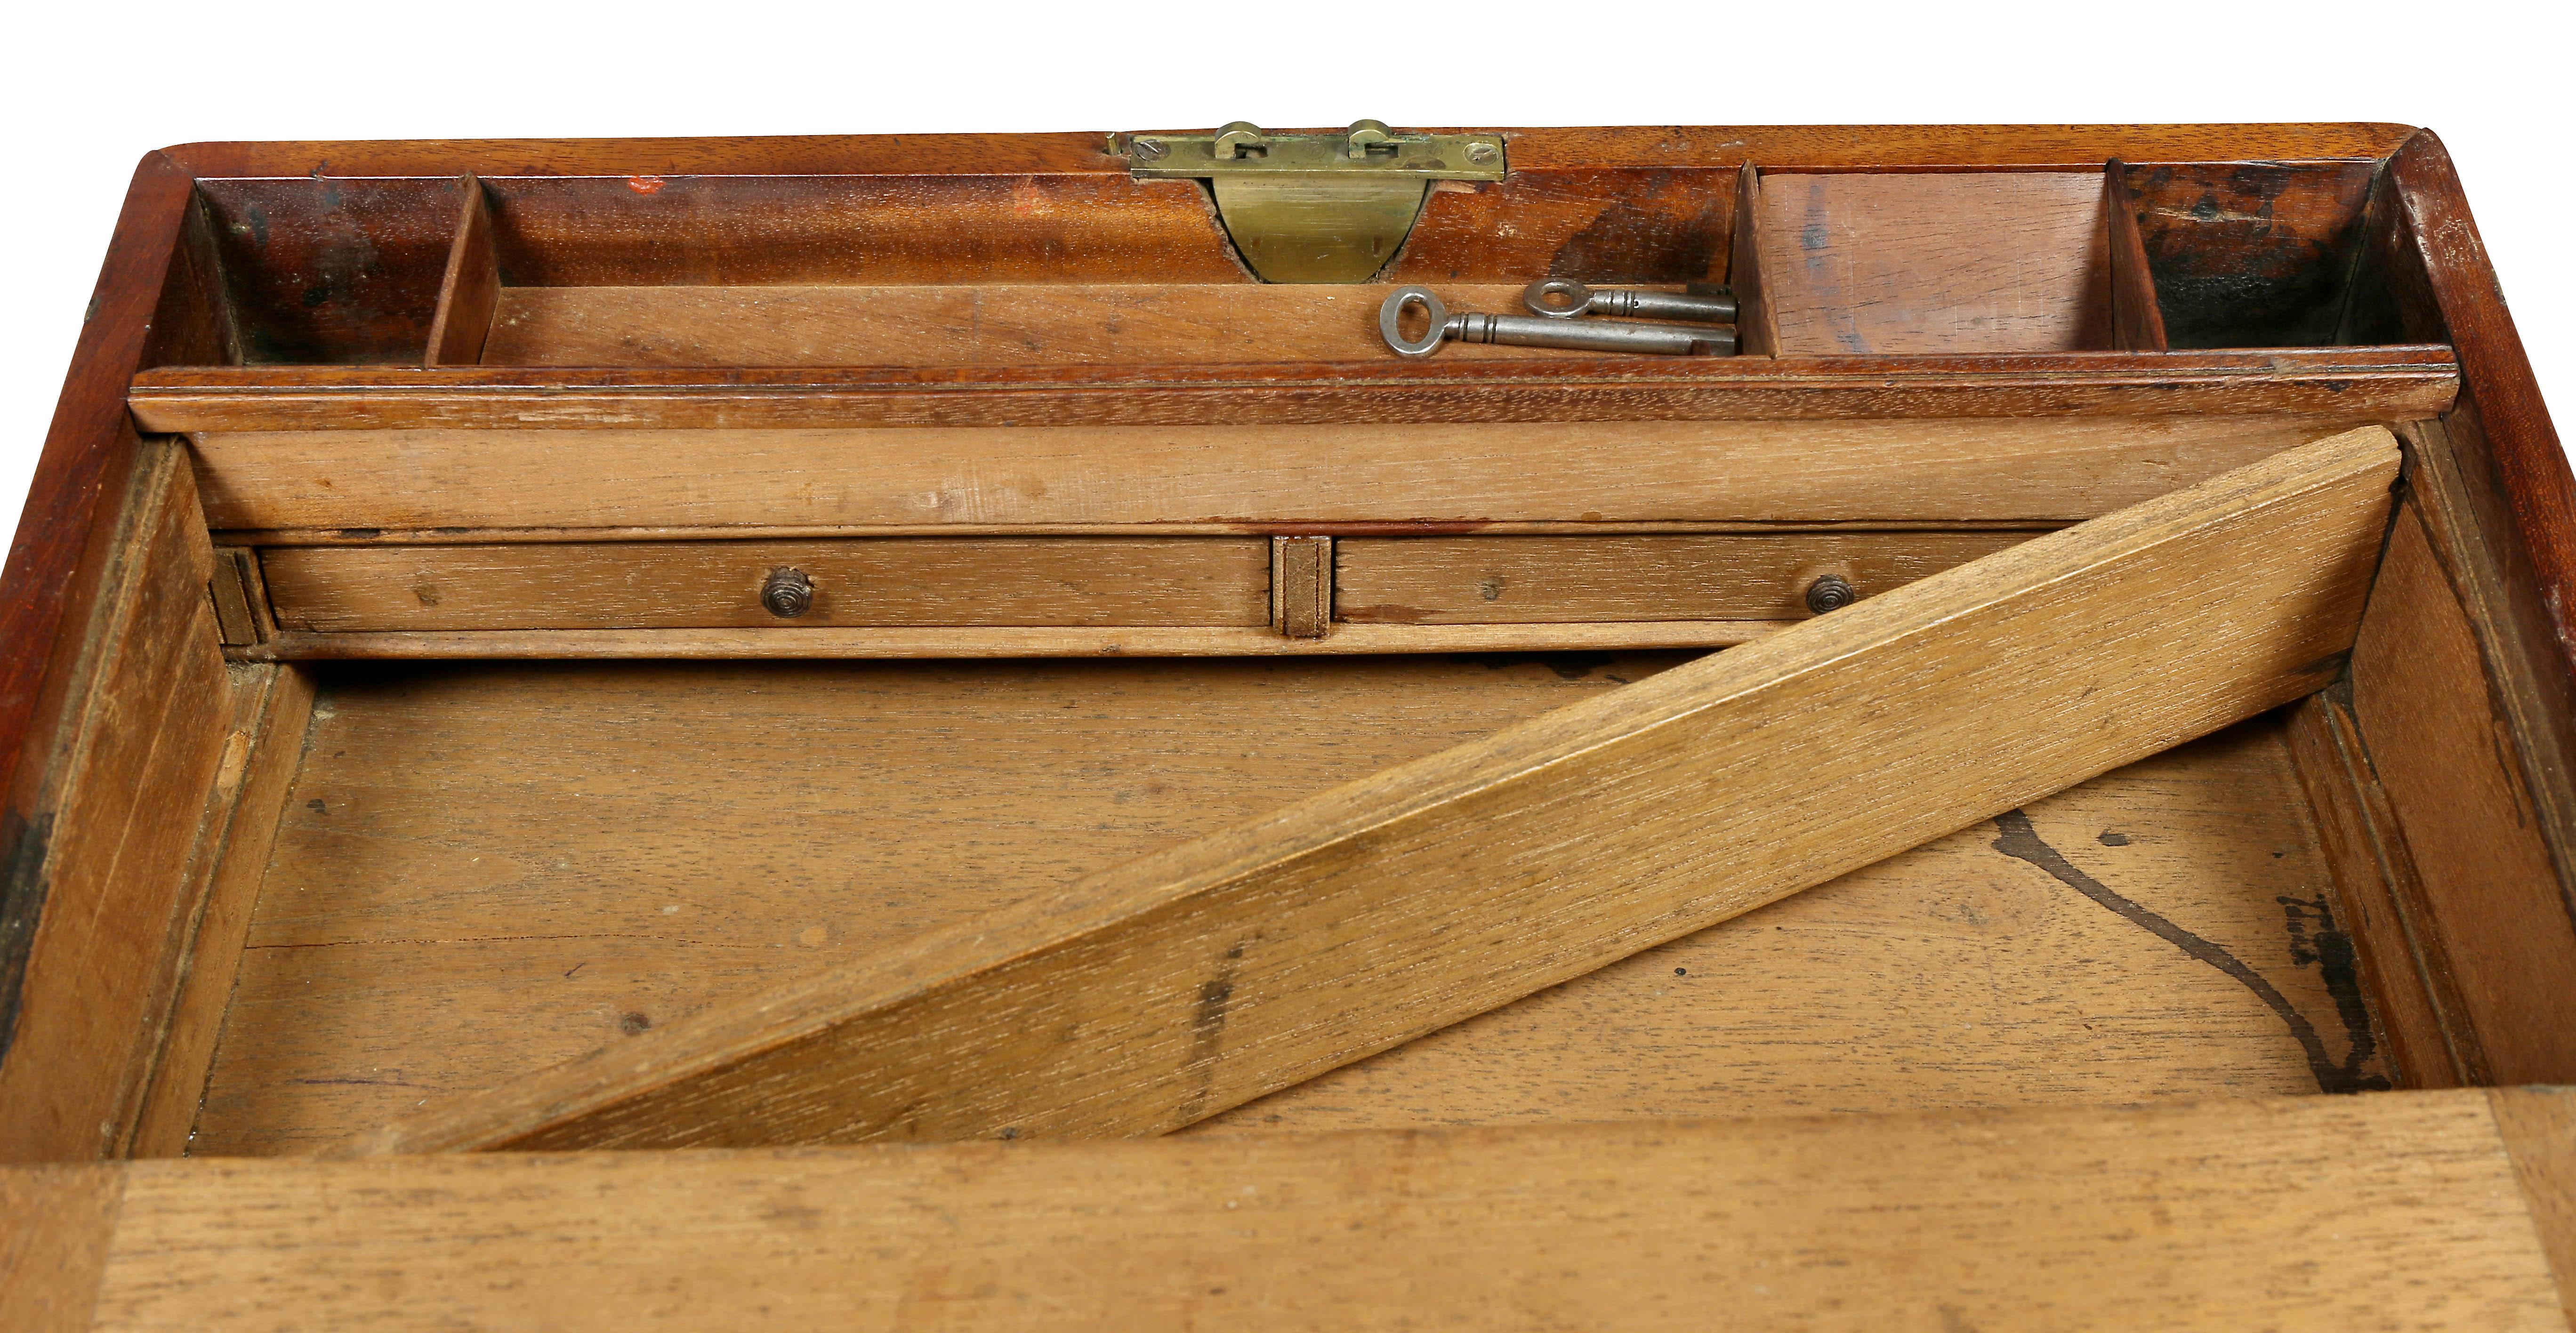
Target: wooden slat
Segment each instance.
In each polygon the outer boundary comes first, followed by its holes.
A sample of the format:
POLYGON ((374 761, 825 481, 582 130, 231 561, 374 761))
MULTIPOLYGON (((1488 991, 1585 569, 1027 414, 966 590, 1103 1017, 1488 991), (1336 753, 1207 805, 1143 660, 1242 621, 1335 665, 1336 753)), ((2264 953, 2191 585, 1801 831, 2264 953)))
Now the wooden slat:
POLYGON ((319 1326, 354 1332, 422 1326, 423 1315, 492 1330, 896 1327, 928 1319, 954 1329, 1483 1327, 1684 1330, 1725 1323, 1779 1328, 2053 1330, 2252 1327, 2324 1333, 2369 1326, 2533 1333, 2560 1326, 2544 1243, 2483 1094, 2454 1092, 2214 1103, 2194 1106, 1302 1136, 1236 1141, 952 1145, 795 1153, 591 1154, 517 1162, 453 1156, 374 1163, 130 1163, 112 1239, 82 1247, 101 1257, 97 1328, 231 1333, 319 1326))
POLYGON ((1730 249, 1729 283, 1739 302, 1739 356, 1773 358, 1779 354, 1778 333, 1762 272, 1763 258, 1761 192, 1761 171, 1749 160, 1736 173, 1735 226, 1730 249))
POLYGON ((289 788, 303 759, 314 689, 311 674, 293 666, 233 667, 237 722, 216 784, 222 805, 199 844, 198 857, 209 882, 188 931, 187 960, 126 1155, 142 1157, 181 1155, 188 1147, 242 957, 242 952, 289 788))
POLYGON ((1174 1128, 1772 900, 2314 689, 2340 664, 2378 542, 2397 455, 2387 432, 2369 428, 2279 455, 2189 490, 2035 541, 1618 692, 1301 802, 1260 821, 1110 871, 958 929, 930 932, 871 961, 698 1016, 488 1095, 435 1106, 352 1150, 654 1145, 1147 1132, 1174 1128))
POLYGON ((1357 623, 1436 624, 1587 622, 1627 620, 1800 620, 1811 614, 1805 593, 1821 576, 1839 576, 1866 597, 2025 541, 2032 532, 1602 537, 1457 537, 1342 539, 1336 594, 1339 618, 1357 623))
POLYGON ((435 369, 394 374, 366 365, 161 369, 135 375, 127 403, 144 428, 164 432, 432 428, 714 429, 878 426, 1280 424, 1427 422, 1841 419, 1884 417, 2219 416, 2285 412, 2404 422, 2440 413, 2458 393, 2458 369, 2445 345, 2149 353, 2075 352, 2050 355, 1549 358, 1355 366, 924 369, 435 369))
POLYGON ((1598 423, 1384 426, 751 431, 336 431, 204 435, 193 442, 213 526, 228 531, 679 527, 899 527, 912 531, 1027 525, 1238 523, 1253 531, 1316 525, 1339 536, 1460 534, 1474 524, 1520 521, 1980 522, 2061 523, 2090 518, 2369 420, 2342 415, 2111 420, 1598 423))
POLYGON ((1791 621, 1625 621, 1593 624, 1475 625, 1339 625, 1325 638, 1290 638, 1268 626, 1063 628, 1025 627, 682 630, 557 630, 288 634, 234 654, 241 661, 439 660, 651 658, 675 660, 1290 656, 1396 653, 1538 653, 1730 647, 1786 628, 1791 621))
POLYGON ((2542 826, 2544 817, 2518 758, 2469 614, 2461 603, 2414 503, 2408 504, 2395 524, 2352 658, 2352 701, 2359 732, 2421 881, 2430 933, 2461 993, 2461 1014, 2483 1066, 2471 1072, 2478 1082, 2576 1081, 2576 1025, 2550 1020, 2576 996, 2576 929, 2542 826))
POLYGON ((2028 353, 2110 348, 2109 260, 2102 217, 2102 177, 2096 172, 2051 172, 1795 175, 1766 171, 1762 181, 1760 266, 1781 354, 2028 353))
POLYGON ((461 205, 426 344, 423 366, 480 365, 503 296, 489 203, 480 180, 470 173, 457 178, 461 205))
MULTIPOLYGON (((810 286, 515 287, 502 290, 482 361, 495 366, 847 366, 980 367, 1383 361, 1390 355, 1376 321, 1393 284, 1236 284, 1175 283, 810 286)), ((1433 282, 1433 288, 1453 311, 1520 313, 1521 284, 1433 282)), ((1461 342, 1442 349, 1442 358, 1529 360, 1529 350, 1461 342)))
POLYGON ((2129 186, 2127 165, 2115 159, 2106 164, 2103 181, 2103 214, 2107 231, 2108 293, 2112 346, 2120 350, 2161 351, 2169 347, 2157 289, 2141 235, 2136 202, 2129 186))
POLYGON ((91 677, 42 802, 43 821, 10 863, 12 901, 0 942, 0 1160, 68 1160, 109 1154, 130 1135, 176 978, 199 877, 190 863, 231 728, 233 705, 207 586, 213 559, 184 454, 172 445, 149 445, 126 510, 119 547, 101 585, 114 602, 93 651, 91 677))
POLYGON ((880 626, 1248 626, 1270 624, 1270 546, 1256 537, 1007 539, 906 538, 831 542, 718 542, 281 549, 263 553, 262 570, 280 628, 299 632, 467 631, 500 629, 813 628, 880 626), (782 568, 801 571, 813 585, 810 609, 791 620, 774 615, 761 602, 764 582, 782 568))
POLYGON ((1294 639, 1311 640, 1325 638, 1331 630, 1335 591, 1335 540, 1329 537, 1298 536, 1273 538, 1272 595, 1273 623, 1282 635, 1294 639))

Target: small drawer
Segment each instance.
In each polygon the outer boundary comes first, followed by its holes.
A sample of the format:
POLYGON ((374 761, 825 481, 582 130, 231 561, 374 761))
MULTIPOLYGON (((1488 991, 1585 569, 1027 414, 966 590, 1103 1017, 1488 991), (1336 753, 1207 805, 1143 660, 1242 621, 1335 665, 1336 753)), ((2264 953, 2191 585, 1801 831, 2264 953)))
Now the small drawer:
POLYGON ((553 629, 913 626, 1256 626, 1268 624, 1271 552, 1267 539, 1214 537, 974 539, 937 538, 514 544, 372 548, 272 548, 261 553, 262 568, 278 625, 293 631, 332 632, 553 629))

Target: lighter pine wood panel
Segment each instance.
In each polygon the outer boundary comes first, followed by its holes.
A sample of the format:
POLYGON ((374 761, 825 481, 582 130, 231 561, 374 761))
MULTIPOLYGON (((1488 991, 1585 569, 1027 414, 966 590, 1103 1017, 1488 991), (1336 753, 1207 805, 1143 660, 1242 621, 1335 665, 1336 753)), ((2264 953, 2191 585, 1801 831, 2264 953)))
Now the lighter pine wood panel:
POLYGON ((361 1163, 142 1163, 69 1177, 0 1172, 0 1198, 25 1197, 70 1224, 58 1246, 75 1260, 53 1285, 65 1330, 562 1330, 938 1328, 1703 1330, 1714 1326, 1826 1330, 2447 1329, 2524 1333, 2563 1327, 2545 1233, 2515 1174, 2565 1174, 2564 1159, 2500 1128, 2485 1094, 2451 1092, 2153 1107, 1066 1144, 980 1144, 771 1153, 585 1154, 523 1160, 450 1156, 361 1163))
MULTIPOLYGON (((1384 361, 1394 359, 1378 329, 1378 310, 1395 285, 1227 284, 1081 284, 848 286, 503 287, 481 357, 486 365, 663 367, 811 367, 844 366, 966 367, 1384 361)), ((1452 310, 1522 314, 1521 284, 1442 284, 1435 289, 1452 310)), ((1454 343, 1443 349, 1443 359, 1527 359, 1529 349, 1454 343)))
POLYGON ((1855 522, 2068 522, 2094 517, 2358 424, 2366 418, 2281 415, 2201 418, 1482 423, 1457 425, 915 428, 835 430, 342 430, 198 435, 192 443, 211 524, 221 530, 505 528, 902 527, 1207 523, 1215 524, 1632 521, 1855 522))
MULTIPOLYGON (((322 698, 309 759, 288 808, 195 1152, 294 1152, 387 1121, 428 1095, 474 1090, 979 911, 1626 681, 1681 658, 1572 655, 1543 659, 914 664, 831 666, 525 665, 342 673, 322 698)), ((2030 807, 2034 833, 2094 881, 2240 960, 2278 990, 2294 1017, 2029 860, 1999 852, 1986 824, 1221 1118, 1208 1129, 1601 1119, 2314 1091, 2322 1081, 2300 1032, 2321 1043, 2323 1079, 2367 1087, 2383 1067, 2346 1015, 2355 983, 2322 948, 2325 878, 2275 729, 2259 723, 2113 773, 2030 807)))
POLYGON ((1760 185, 1760 273, 1777 332, 1779 354, 2008 353, 2111 348, 2108 233, 2103 219, 2101 171, 1991 173, 1763 175, 1760 185))
POLYGON ((1261 626, 1271 622, 1271 543, 1252 537, 1121 537, 579 543, 367 548, 281 548, 262 553, 262 571, 280 628, 305 632, 458 631, 501 629, 702 628, 806 629, 859 626, 1261 626), (811 608, 793 620, 775 616, 761 602, 764 582, 782 568, 798 570, 811 581, 811 608))
POLYGON ((1800 620, 1811 614, 1806 593, 1817 579, 1833 574, 1867 597, 1994 552, 2035 535, 2025 531, 1937 533, 1738 534, 1568 537, 1344 538, 1336 545, 1335 616, 1343 622, 1404 625, 1706 620, 1800 620))

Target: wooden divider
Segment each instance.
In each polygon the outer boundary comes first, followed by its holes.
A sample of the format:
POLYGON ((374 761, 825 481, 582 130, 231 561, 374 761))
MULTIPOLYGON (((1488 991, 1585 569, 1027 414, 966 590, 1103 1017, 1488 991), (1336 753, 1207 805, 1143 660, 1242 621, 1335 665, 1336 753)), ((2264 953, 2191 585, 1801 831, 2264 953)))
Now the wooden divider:
POLYGON ((363 1152, 1147 1133, 1177 1127, 1767 902, 2318 688, 2340 667, 2376 557, 2398 455, 2390 435, 2373 427, 2278 455, 2188 490, 2040 539, 1757 642, 1287 807, 1271 817, 1134 862, 827 975, 708 1011, 492 1093, 447 1103, 348 1147, 363 1152))
POLYGON ((503 292, 493 232, 490 202, 478 177, 468 173, 457 180, 461 201, 454 239, 441 280, 423 359, 424 367, 480 364, 503 292))
POLYGON ((2523 1333, 2565 1327, 2557 1287, 2576 1258, 2574 1094, 2459 1091, 2097 1108, 1045 1144, 977 1144, 768 1153, 584 1154, 516 1161, 444 1156, 357 1163, 218 1161, 0 1170, 0 1201, 29 1225, 0 1292, 0 1316, 29 1333, 416 1329, 426 1316, 489 1330, 751 1330, 905 1326, 933 1310, 941 1328, 1303 1329, 1363 1327, 1961 1329, 1997 1330, 2454 1328, 2523 1333))
POLYGON ((2104 169, 2102 210, 2107 233, 2108 290, 2111 346, 2119 350, 2164 351, 2169 345, 2155 283, 2145 250, 2127 164, 2113 158, 2104 169))

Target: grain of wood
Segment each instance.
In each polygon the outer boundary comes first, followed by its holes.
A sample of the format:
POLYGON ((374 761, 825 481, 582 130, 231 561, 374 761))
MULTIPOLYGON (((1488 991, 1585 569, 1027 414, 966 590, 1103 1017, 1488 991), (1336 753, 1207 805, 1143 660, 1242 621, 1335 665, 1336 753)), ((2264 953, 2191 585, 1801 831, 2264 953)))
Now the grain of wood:
POLYGON ((1055 657, 1349 656, 1394 653, 1548 653, 1724 647, 1746 643, 1787 627, 1788 621, 1629 621, 1592 624, 1472 625, 1342 625, 1322 639, 1286 638, 1270 626, 1066 628, 853 628, 710 630, 555 630, 291 634, 234 654, 245 661, 569 659, 929 659, 1055 657))
POLYGON ((2475 631, 2411 505, 2395 523, 2352 657, 2352 705, 2363 740, 2419 875, 2431 934, 2462 999, 2461 1021, 2474 1032, 2484 1080, 2506 1083, 2576 1081, 2576 1024, 2532 1021, 2535 1013, 2557 1012, 2576 989, 2576 931, 2527 786, 2511 755, 2507 720, 2498 714, 2475 631))
MULTIPOLYGON (((385 1123, 429 1095, 471 1092, 950 923, 1567 702, 1635 681, 1682 658, 1660 656, 811 667, 576 664, 344 670, 333 678, 282 831, 195 1151, 217 1155, 293 1153, 385 1123)), ((1202 1123, 1205 1132, 2081 1103, 2298 1092, 2321 1084, 2296 1028, 2247 987, 1996 846, 1987 823, 1202 1123)), ((2349 1015, 2354 980, 2331 970, 2325 877, 2275 724, 2257 720, 2027 806, 2036 834, 2107 888, 2193 933, 2268 980, 2351 1087, 2386 1073, 2349 1015)))
POLYGON ((2035 534, 2025 531, 1602 537, 1490 537, 1348 538, 1340 542, 1335 592, 1338 617, 1349 622, 1388 624, 1465 624, 1685 620, 1799 620, 1811 615, 1806 593, 1818 578, 1842 577, 1862 596, 1873 595, 2008 547, 2035 534))
POLYGON ((263 574, 280 628, 298 632, 472 631, 497 629, 766 628, 788 631, 863 626, 1267 626, 1271 619, 1270 543, 1253 537, 905 538, 791 542, 571 543, 405 548, 283 548, 262 553, 263 574), (765 582, 782 568, 800 571, 811 583, 810 609, 792 619, 775 615, 762 601, 765 582))
POLYGON ((1761 181, 1759 263, 1782 355, 2065 351, 2111 347, 2109 259, 2102 207, 2102 174, 2055 172, 1793 175, 1768 171, 1761 181))
POLYGON ((2204 484, 1944 573, 1734 651, 1295 804, 1261 820, 1134 862, 960 928, 929 932, 863 963, 713 1010, 490 1094, 435 1105, 350 1151, 629 1146, 1156 1132, 1178 1127, 1698 929, 2314 690, 2350 642, 2397 459, 2387 431, 2369 428, 2285 453, 2204 484), (1836 776, 1866 773, 1881 791, 1856 791, 1836 776), (1847 725, 1768 726, 1795 716, 1847 725))
MULTIPOLYGON (((483 363, 504 366, 1034 366, 1382 361, 1391 356, 1377 325, 1379 307, 1396 286, 1383 284, 1039 284, 856 286, 523 286, 502 289, 483 363)), ((1522 284, 1433 282, 1434 289, 1453 310, 1519 313, 1522 284)), ((1441 353, 1463 359, 1528 359, 1528 349, 1456 343, 1441 353)))
POLYGON ((2451 1092, 2093 1109, 1189 1140, 710 1153, 131 1164, 95 1307, 98 1330, 412 1329, 461 1324, 496 1330, 813 1329, 859 1327, 1226 1329, 1493 1327, 1540 1330, 1763 1328, 2059 1330, 2182 1328, 2545 1330, 2562 1326, 2544 1247, 2483 1094, 2451 1092))
POLYGON ((78 1160, 112 1153, 131 1132, 181 962, 184 928, 201 882, 190 862, 232 726, 233 705, 208 588, 213 559, 184 454, 171 445, 149 446, 127 505, 122 537, 105 577, 109 608, 91 656, 86 694, 62 743, 71 751, 48 769, 59 775, 39 806, 50 818, 27 872, 38 882, 23 979, 10 979, 16 1002, 0 1068, 0 1160, 78 1160))
POLYGON ((1241 523, 1249 527, 1302 523, 1466 524, 1505 521, 2079 521, 2189 485, 2272 453, 2367 423, 2338 415, 2211 418, 1801 422, 1568 422, 1430 426, 784 430, 754 431, 329 431, 201 435, 193 444, 212 525, 221 530, 705 526, 1241 523))

